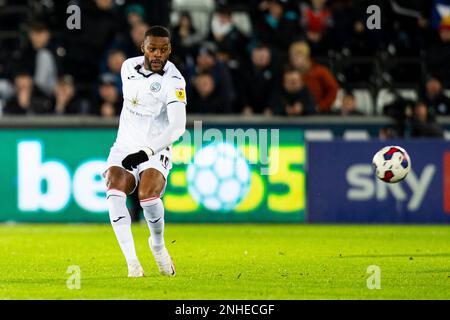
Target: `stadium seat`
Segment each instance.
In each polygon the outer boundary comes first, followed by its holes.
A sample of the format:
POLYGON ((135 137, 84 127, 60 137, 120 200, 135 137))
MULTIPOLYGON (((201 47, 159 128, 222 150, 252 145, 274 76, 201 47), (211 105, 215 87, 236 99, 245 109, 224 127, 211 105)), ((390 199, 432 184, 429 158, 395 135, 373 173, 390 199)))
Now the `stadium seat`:
POLYGON ((203 9, 207 9, 211 11, 214 9, 215 5, 215 1, 213 0, 173 0, 172 3, 172 9, 178 11, 184 10, 188 7, 192 9, 196 9, 200 8, 203 9))
POLYGON ((448 130, 444 130, 444 139, 446 140, 450 140, 450 131, 448 130))
POLYGON ((344 95, 345 91, 345 89, 341 89, 343 88, 339 89, 337 94, 336 98, 332 107, 332 110, 336 110, 335 111, 339 110, 342 104, 342 99, 344 95))
POLYGON ((450 89, 445 89, 444 91, 444 95, 450 98, 450 89))
POLYGON ((14 96, 15 92, 15 89, 12 82, 5 79, 0 78, 0 99, 4 99, 5 101, 9 99, 14 96))
MULTIPOLYGON (((392 89, 387 88, 383 88, 378 91, 378 92, 376 100, 376 113, 378 114, 382 114, 384 106, 385 106, 391 103, 395 100, 395 94, 392 89)), ((396 90, 399 95, 403 98, 408 100, 412 100, 416 101, 418 97, 417 92, 415 89, 411 88, 409 89, 398 89, 396 90)))
POLYGON ((343 135, 343 139, 346 140, 350 140, 355 141, 360 140, 358 141, 365 140, 369 140, 370 138, 369 132, 366 130, 346 130, 343 135))
MULTIPOLYGON (((356 89, 352 90, 355 97, 357 107, 356 109, 361 112, 368 115, 373 114, 374 110, 373 101, 372 95, 370 90, 362 88, 360 89, 356 89)), ((336 111, 340 109, 342 105, 342 101, 346 90, 344 89, 339 89, 333 108, 336 111)))
POLYGON ((416 90, 412 88, 408 89, 399 89, 397 90, 402 97, 409 100, 417 101, 418 97, 417 90, 416 90))
POLYGON ((400 56, 395 45, 391 44, 388 49, 380 54, 380 61, 379 65, 381 69, 382 78, 390 84, 400 84, 405 87, 411 84, 412 79, 419 80, 423 79, 425 67, 423 59, 419 57, 422 53, 416 49, 418 57, 408 56, 409 57, 400 56))
POLYGON ((245 34, 245 35, 250 37, 252 34, 252 25, 250 17, 248 13, 243 11, 236 11, 232 13, 232 18, 233 22, 240 31, 245 34))
POLYGON ((328 141, 333 140, 333 132, 330 130, 310 130, 306 129, 304 135, 306 140, 311 141, 328 141))
POLYGON ((373 112, 373 101, 371 93, 369 89, 355 89, 353 91, 357 105, 357 110, 365 114, 372 114, 373 112))
MULTIPOLYGON (((192 22, 194 26, 201 36, 206 37, 209 31, 210 19, 210 15, 212 14, 208 11, 200 10, 188 10, 190 13, 192 18, 192 22)), ((176 25, 178 22, 179 16, 179 12, 172 12, 170 17, 171 23, 171 25, 176 25)))
POLYGON ((178 21, 179 17, 179 13, 182 11, 187 11, 191 14, 192 18, 193 25, 202 36, 206 36, 209 31, 211 14, 215 8, 215 4, 213 0, 174 0, 172 3, 172 11, 170 17, 171 25, 176 25, 178 21))
POLYGON ((383 112, 383 107, 388 104, 392 103, 395 99, 395 96, 390 89, 386 88, 381 88, 378 92, 376 100, 376 113, 378 114, 382 114, 383 112))
POLYGON ((352 86, 355 84, 363 82, 374 82, 374 76, 376 73, 377 68, 376 66, 377 62, 374 58, 362 57, 342 56, 337 59, 336 64, 336 72, 338 80, 348 86, 352 86))

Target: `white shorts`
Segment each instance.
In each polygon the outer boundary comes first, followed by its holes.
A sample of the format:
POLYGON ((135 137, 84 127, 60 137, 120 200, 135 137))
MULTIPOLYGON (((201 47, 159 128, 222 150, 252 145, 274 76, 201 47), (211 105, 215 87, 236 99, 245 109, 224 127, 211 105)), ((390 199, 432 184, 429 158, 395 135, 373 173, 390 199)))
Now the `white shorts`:
MULTIPOLYGON (((162 173, 167 185, 167 177, 172 166, 171 155, 171 147, 167 147, 158 153, 153 156, 147 161, 140 164, 136 168, 131 171, 127 170, 129 172, 134 176, 135 180, 135 186, 133 190, 135 190, 139 182, 140 178, 140 173, 147 169, 152 168, 157 170, 162 173)), ((122 165, 122 160, 131 153, 122 149, 118 145, 113 145, 110 150, 110 152, 107 161, 107 169, 113 166, 124 168, 126 170, 122 165)))

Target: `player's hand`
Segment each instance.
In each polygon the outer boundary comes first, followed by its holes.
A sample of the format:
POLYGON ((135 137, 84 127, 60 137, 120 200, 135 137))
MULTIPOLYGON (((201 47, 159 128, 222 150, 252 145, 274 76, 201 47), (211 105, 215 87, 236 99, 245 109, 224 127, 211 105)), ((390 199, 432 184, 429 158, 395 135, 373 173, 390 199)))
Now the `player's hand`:
POLYGON ((123 167, 128 170, 132 170, 136 168, 140 164, 149 160, 149 156, 147 154, 144 150, 140 150, 140 151, 128 155, 123 159, 122 164, 123 167))

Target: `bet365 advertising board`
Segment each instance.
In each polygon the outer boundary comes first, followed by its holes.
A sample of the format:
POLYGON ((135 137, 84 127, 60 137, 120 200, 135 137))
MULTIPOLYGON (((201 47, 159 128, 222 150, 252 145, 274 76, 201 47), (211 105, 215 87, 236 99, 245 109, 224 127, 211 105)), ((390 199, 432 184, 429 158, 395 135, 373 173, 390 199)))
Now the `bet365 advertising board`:
MULTIPOLYGON (((265 221, 288 222, 302 222, 305 218, 306 182, 304 169, 305 161, 305 150, 302 130, 295 128, 269 129, 240 128, 230 129, 199 129, 190 128, 172 150, 172 167, 163 199, 166 210, 166 220, 174 222, 256 222, 265 221)), ((87 129, 52 128, 48 129, 0 129, 0 168, 2 204, 0 212, 0 221, 35 222, 109 222, 105 193, 106 189, 102 174, 106 168, 106 161, 110 148, 116 137, 116 129, 105 128, 87 129)))
POLYGON ((346 223, 450 223, 450 142, 442 140, 403 140, 383 142, 360 142, 336 141, 329 142, 314 142, 308 143, 307 152, 307 167, 308 221, 313 222, 337 223, 341 222, 346 223), (372 158, 375 152, 387 145, 399 145, 406 149, 411 159, 411 171, 404 181, 393 184, 385 183, 375 177, 371 165, 372 158))

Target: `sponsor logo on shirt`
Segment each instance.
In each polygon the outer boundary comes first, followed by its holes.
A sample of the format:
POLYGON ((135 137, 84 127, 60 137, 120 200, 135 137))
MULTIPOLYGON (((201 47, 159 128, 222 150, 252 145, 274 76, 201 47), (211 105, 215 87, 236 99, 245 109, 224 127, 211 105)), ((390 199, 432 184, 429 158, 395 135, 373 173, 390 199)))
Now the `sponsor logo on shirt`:
POLYGON ((138 105, 139 101, 137 98, 132 98, 131 101, 132 106, 135 107, 138 105))

